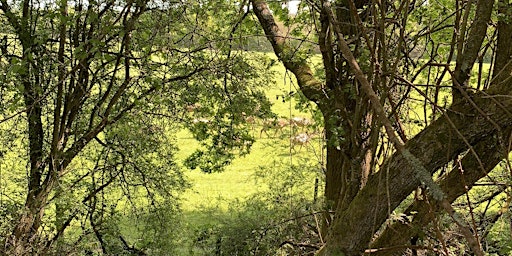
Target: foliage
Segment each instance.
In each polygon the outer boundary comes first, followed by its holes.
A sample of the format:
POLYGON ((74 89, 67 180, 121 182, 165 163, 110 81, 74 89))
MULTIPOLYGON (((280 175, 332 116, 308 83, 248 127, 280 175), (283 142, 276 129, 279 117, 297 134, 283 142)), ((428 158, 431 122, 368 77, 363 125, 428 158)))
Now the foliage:
POLYGON ((270 69, 274 63, 266 55, 256 53, 250 54, 239 52, 234 52, 226 61, 227 67, 223 74, 215 73, 205 74, 193 80, 183 93, 188 105, 199 104, 200 107, 187 117, 187 127, 198 141, 200 141, 203 147, 196 150, 185 162, 186 166, 192 169, 198 168, 207 173, 222 171, 234 158, 236 154, 243 155, 249 152, 254 139, 250 132, 250 127, 246 121, 248 116, 260 119, 271 117, 272 113, 270 109, 271 105, 261 88, 270 83, 274 77, 270 69))
POLYGON ((196 231, 194 242, 195 247, 200 249, 202 255, 302 255, 312 251, 311 243, 317 242, 317 231, 313 211, 311 204, 298 198, 288 198, 294 204, 280 204, 257 197, 241 202, 233 202, 227 213, 220 216, 216 224, 195 227, 196 231), (305 247, 298 244, 305 244, 305 247))
POLYGON ((213 15, 206 6, 215 6, 215 10, 230 10, 234 3, 211 1, 170 2, 166 1, 121 1, 71 2, 63 1, 45 4, 26 1, 0 1, 0 18, 8 25, 2 28, 0 87, 1 92, 0 117, 1 138, 10 141, 0 148, 2 155, 0 167, 14 170, 9 176, 1 172, 2 194, 1 204, 8 210, 1 215, 2 220, 13 220, 14 225, 1 226, 7 252, 17 254, 53 252, 63 250, 75 251, 87 248, 107 254, 138 250, 161 254, 172 250, 176 219, 179 194, 188 186, 174 158, 176 150, 173 134, 184 128, 190 128, 208 149, 219 153, 197 158, 200 163, 213 162, 213 167, 199 164, 205 171, 220 170, 238 154, 247 154, 253 140, 243 125, 242 113, 264 117, 270 113, 270 106, 260 88, 271 79, 265 76, 270 65, 261 65, 266 58, 243 54, 234 45, 240 43, 232 36, 244 16, 234 17, 228 11, 222 16, 213 15), (125 210, 129 216, 138 216, 140 226, 149 232, 124 238, 121 233, 124 218, 119 215, 125 210), (195 129, 193 123, 194 117, 186 112, 186 105, 202 103, 202 118, 216 119, 212 126, 195 129), (168 240, 156 236, 166 227, 168 240), (247 108, 238 108, 235 103, 247 108))
MULTIPOLYGON (((255 193, 248 197, 236 200, 230 202, 228 209, 224 209, 219 206, 222 201, 209 204, 201 207, 203 215, 209 216, 210 221, 198 222, 192 227, 194 231, 189 240, 194 241, 192 247, 196 249, 193 255, 304 255, 313 251, 318 240, 319 222, 324 216, 319 210, 321 204, 319 199, 315 202, 314 188, 318 165, 314 163, 309 163, 304 159, 298 160, 299 164, 289 166, 284 156, 282 162, 276 161, 263 166, 255 173, 257 182, 254 186, 268 186, 269 189, 255 193)), ((279 144, 272 146, 278 148, 279 144)))
POLYGON ((299 13, 291 14, 282 1, 182 1, 67 1, 49 2, 0 0, 0 52, 0 231, 3 254, 142 254, 163 255, 179 252, 179 232, 190 227, 180 226, 180 196, 189 186, 175 157, 178 146, 194 151, 185 159, 184 166, 208 173, 223 171, 233 161, 250 153, 259 134, 253 127, 263 127, 265 121, 277 120, 266 85, 274 83, 275 61, 267 55, 243 50, 270 50, 269 44, 260 44, 262 27, 278 58, 297 79, 298 92, 290 88, 276 97, 291 101, 315 120, 314 132, 319 138, 321 150, 303 154, 284 138, 306 131, 292 126, 282 129, 276 144, 289 147, 286 162, 267 158, 267 164, 256 175, 268 190, 231 205, 226 214, 216 208, 208 210, 216 215, 218 222, 195 226, 188 242, 204 254, 230 255, 313 254, 328 255, 341 250, 357 256, 370 246, 380 251, 395 245, 408 252, 419 249, 443 253, 509 253, 510 164, 507 160, 510 149, 510 83, 509 46, 499 37, 512 29, 506 18, 511 9, 509 1, 445 1, 301 1, 299 13), (175 134, 188 130, 201 146, 177 145, 175 134), (321 53, 321 62, 312 54, 321 53))

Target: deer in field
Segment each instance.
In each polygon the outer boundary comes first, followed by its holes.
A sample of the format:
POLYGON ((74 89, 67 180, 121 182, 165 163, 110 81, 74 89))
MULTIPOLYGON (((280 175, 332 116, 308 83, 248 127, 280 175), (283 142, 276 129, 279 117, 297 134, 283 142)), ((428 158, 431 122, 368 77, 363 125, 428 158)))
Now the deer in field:
POLYGON ((316 134, 315 133, 311 134, 309 134, 306 132, 304 133, 300 133, 291 137, 290 139, 291 149, 295 151, 295 146, 299 145, 297 146, 299 146, 298 152, 299 150, 299 153, 303 146, 306 146, 316 134))
POLYGON ((244 118, 245 122, 252 125, 256 123, 256 117, 254 116, 247 116, 245 117, 244 118))
POLYGON ((303 130, 309 126, 313 124, 311 120, 307 118, 303 117, 293 117, 290 121, 291 124, 295 127, 299 127, 303 130))
POLYGON ((253 115, 248 115, 244 112, 241 113, 244 122, 250 126, 251 130, 255 129, 254 128, 254 126, 257 122, 257 117, 253 115))
POLYGON ((262 128, 260 132, 260 138, 261 138, 263 133, 264 133, 268 136, 266 137, 270 137, 268 131, 271 130, 275 130, 274 135, 275 136, 278 132, 282 132, 282 129, 291 123, 286 119, 280 118, 277 119, 268 119, 263 121, 262 128))

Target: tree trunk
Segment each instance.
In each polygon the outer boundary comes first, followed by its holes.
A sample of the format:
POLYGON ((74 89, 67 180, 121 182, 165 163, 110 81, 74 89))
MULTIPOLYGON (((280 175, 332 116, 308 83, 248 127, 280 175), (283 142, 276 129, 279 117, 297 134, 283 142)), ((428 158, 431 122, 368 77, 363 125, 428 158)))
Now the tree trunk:
MULTIPOLYGON (((42 118, 42 108, 41 103, 43 90, 40 85, 38 70, 32 65, 30 60, 36 53, 34 52, 32 39, 30 37, 20 36, 23 48, 23 68, 20 74, 20 79, 23 83, 24 95, 24 102, 26 109, 29 146, 28 152, 29 156, 29 166, 30 170, 28 180, 28 191, 24 210, 14 229, 11 242, 13 246, 15 255, 23 255, 31 252, 31 245, 41 224, 41 220, 47 196, 44 190, 40 187, 45 166, 43 158, 43 154, 44 136, 42 118)), ((23 35, 31 34, 27 29, 20 32, 23 35)))
MULTIPOLYGON (((474 95, 473 101, 487 116, 483 117, 468 100, 464 100, 451 107, 443 117, 441 117, 409 141, 404 147, 416 156, 427 169, 432 174, 471 146, 496 135, 499 129, 504 130, 512 124, 512 117, 507 110, 512 108, 512 99, 503 96, 510 96, 512 85, 510 81, 509 84, 496 87, 486 91, 486 95, 474 95), (494 95, 504 99, 497 103, 487 95, 494 95), (488 122, 489 117, 493 122, 488 122)), ((348 255, 359 255, 370 243, 373 234, 387 218, 389 212, 393 211, 420 183, 415 167, 409 165, 402 155, 395 153, 383 168, 387 172, 378 172, 370 178, 367 185, 358 194, 346 210, 342 212, 337 212, 336 222, 332 225, 326 246, 319 255, 330 255, 334 252, 341 251, 348 255)), ((493 159, 480 159, 485 164, 493 159)))
MULTIPOLYGON (((46 187, 38 191, 38 193, 27 199, 23 213, 16 224, 13 234, 13 237, 10 242, 12 247, 11 253, 14 255, 20 255, 37 254, 39 248, 37 233, 41 225, 41 220, 43 216, 47 202, 49 194, 51 188, 46 187)), ((33 189, 30 193, 34 194, 33 189)))
MULTIPOLYGON (((499 142, 498 137, 490 137, 485 140, 477 144, 474 148, 476 155, 470 152, 461 160, 462 173, 458 166, 448 173, 446 177, 439 181, 440 186, 446 193, 446 199, 451 203, 464 194, 472 187, 474 183, 484 177, 503 159, 506 154, 506 149, 499 142), (485 160, 482 167, 479 160, 485 160)), ((441 211, 442 207, 434 200, 418 200, 409 206, 405 213, 415 217, 411 223, 397 222, 391 226, 387 227, 371 245, 370 248, 381 248, 406 245, 410 245, 411 239, 416 236, 433 220, 437 213, 441 211)), ((384 250, 373 254, 377 255, 397 255, 404 251, 403 247, 396 247, 403 249, 393 250, 384 250)), ((510 134, 511 128, 507 129, 506 134, 510 134)), ((509 138, 502 138, 506 140, 509 138)))
MULTIPOLYGON (((325 22, 333 16, 322 9, 330 4, 326 1, 320 8, 320 22, 319 43, 325 67, 326 81, 325 85, 315 79, 305 63, 285 54, 283 49, 287 49, 286 37, 280 32, 265 1, 252 0, 253 9, 268 39, 273 46, 276 54, 284 64, 297 78, 300 87, 306 97, 316 103, 324 115, 328 142, 327 152, 326 199, 331 202, 338 195, 335 219, 329 229, 325 245, 317 254, 322 255, 360 255, 370 244, 375 232, 380 229, 390 213, 423 182, 432 179, 431 175, 464 152, 475 147, 481 143, 494 142, 493 138, 503 136, 503 132, 512 124, 512 114, 508 111, 512 106, 511 92, 512 86, 510 79, 501 80, 499 84, 495 82, 487 91, 473 94, 465 90, 455 90, 454 94, 461 91, 461 97, 453 97, 457 100, 443 115, 406 143, 400 151, 410 152, 419 162, 409 160, 399 153, 393 154, 380 169, 381 171, 371 176, 365 186, 361 189, 354 190, 354 181, 350 179, 356 168, 362 173, 363 159, 354 156, 362 156, 353 152, 364 152, 363 157, 368 152, 361 141, 346 142, 338 146, 329 144, 330 137, 336 137, 331 130, 339 127, 351 134, 343 139, 352 139, 354 133, 364 133, 358 122, 353 122, 353 115, 365 116, 367 111, 354 111, 349 102, 343 100, 343 94, 336 94, 340 81, 347 82, 350 78, 340 79, 341 66, 332 67, 331 63, 340 57, 338 52, 332 50, 332 39, 329 33, 336 31, 337 41, 342 41, 345 33, 352 34, 352 30, 343 30, 340 20, 333 18, 329 25, 325 22), (330 119, 348 121, 348 125, 340 121, 332 125, 330 119), (418 172, 426 168, 427 173, 418 172), (338 103, 333 98, 341 99, 338 103), (348 162, 355 161, 358 165, 348 162)), ((467 84, 470 70, 479 53, 493 6, 493 1, 480 0, 477 5, 475 19, 471 24, 468 43, 464 42, 462 56, 458 56, 456 71, 453 78, 453 88, 459 88, 467 84)), ((494 155, 488 155, 481 159, 484 169, 490 169, 497 163, 494 155)), ((448 196, 455 197, 456 189, 445 196, 442 191, 435 196, 446 200, 448 196)), ((381 4, 378 11, 385 15, 387 11, 385 4, 381 4)), ((356 74, 358 78, 366 79, 360 68, 356 74)), ((378 117, 386 121, 385 115, 381 109, 378 117)), ((373 60, 379 65, 389 60, 373 60)), ((384 32, 384 19, 382 23, 376 22, 384 32)), ((386 43, 380 37, 375 44, 386 43)), ((385 49, 378 49, 385 53, 378 57, 386 58, 385 49)), ((365 95, 351 95, 363 100, 365 95)), ((394 134, 387 124, 386 132, 394 134)), ((351 23, 347 17, 342 17, 343 21, 351 23)), ((386 86, 384 82, 371 86, 386 86)), ((382 72, 380 65, 375 72, 382 72)), ((376 96, 372 95, 373 105, 376 96)), ((353 50, 345 47, 349 53, 353 50)), ((447 180, 449 186, 453 181, 447 180)), ((383 81, 389 78, 382 76, 383 81)), ((358 179, 364 180, 361 174, 358 179)), ((478 179, 478 175, 471 179, 478 179)), ((373 73, 366 76, 372 77, 373 73)))
MULTIPOLYGON (((331 145, 328 144, 327 147, 326 161, 325 194, 325 198, 327 201, 327 209, 335 209, 340 194, 342 189, 341 185, 343 182, 343 173, 349 170, 346 169, 348 168, 344 168, 346 162, 342 152, 339 146, 331 145)), ((333 139, 333 133, 326 130, 326 137, 329 144, 329 139, 333 139)))

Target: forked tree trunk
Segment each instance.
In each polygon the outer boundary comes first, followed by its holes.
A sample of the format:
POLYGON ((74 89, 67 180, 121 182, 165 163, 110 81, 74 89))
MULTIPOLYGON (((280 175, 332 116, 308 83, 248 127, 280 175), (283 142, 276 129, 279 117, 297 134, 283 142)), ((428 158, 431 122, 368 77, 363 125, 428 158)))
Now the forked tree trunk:
MULTIPOLYGON (((505 132, 512 124, 512 116, 509 111, 512 107, 512 82, 494 87, 486 91, 486 95, 474 95, 472 102, 462 101, 450 108, 445 115, 434 122, 408 142, 405 147, 420 160, 423 165, 432 174, 471 146, 475 145, 497 135, 499 129, 505 132), (475 108, 473 103, 489 115, 484 118, 475 108), (500 98, 505 97, 499 102, 494 100, 493 95, 500 98), (490 117, 492 122, 487 121, 490 117)), ((370 244, 373 234, 387 218, 389 212, 393 211, 414 189, 420 185, 420 180, 414 166, 410 166, 406 160, 399 154, 394 154, 384 167, 388 172, 379 172, 371 177, 366 185, 358 194, 347 209, 342 212, 337 212, 337 222, 331 227, 326 246, 320 255, 333 255, 337 252, 342 252, 348 255, 359 255, 370 244), (386 184, 381 183, 386 180, 386 184)), ((480 158, 481 162, 487 165, 495 160, 488 158, 480 158)))

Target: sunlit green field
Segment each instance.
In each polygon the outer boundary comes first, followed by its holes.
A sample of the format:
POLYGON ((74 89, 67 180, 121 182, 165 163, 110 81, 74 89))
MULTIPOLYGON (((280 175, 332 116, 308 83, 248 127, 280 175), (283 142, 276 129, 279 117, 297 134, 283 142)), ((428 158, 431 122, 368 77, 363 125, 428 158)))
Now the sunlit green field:
MULTIPOLYGON (((254 134, 257 139, 249 155, 237 159, 222 173, 205 174, 198 170, 186 170, 186 175, 193 185, 191 189, 187 191, 183 197, 184 221, 189 233, 197 227, 214 223, 225 215, 229 215, 229 205, 234 202, 246 200, 256 193, 263 192, 269 188, 266 183, 257 181, 256 177, 261 168, 271 166, 273 162, 297 162, 299 156, 307 157, 312 162, 322 162, 322 145, 317 140, 298 152, 290 148, 289 135, 299 131, 284 130, 286 134, 281 134, 270 139, 265 133, 260 139, 261 123, 254 125, 253 130, 254 134)), ((436 118, 433 114, 432 100, 425 100, 425 92, 412 91, 409 97, 413 99, 405 111, 404 125, 406 134, 409 139, 436 118)), ((297 89, 293 81, 285 72, 283 67, 277 67, 277 83, 268 90, 267 96, 274 102, 273 109, 278 115, 285 117, 301 116, 310 117, 310 113, 302 113, 295 109, 295 102, 284 102, 277 96, 297 89)), ((183 131, 178 136, 178 144, 180 148, 179 158, 184 158, 193 151, 194 145, 199 146, 187 132, 183 131)), ((449 88, 442 88, 439 94, 437 116, 442 108, 450 105, 449 88)), ((311 186, 304 192, 312 197, 314 180, 314 173, 311 177, 311 186)), ((443 80, 443 86, 451 84, 450 77, 446 76, 443 80)), ((191 251, 183 248, 183 255, 189 255, 191 251)), ((432 98, 433 88, 426 95, 432 98)), ((276 166, 275 171, 280 171, 276 166)), ((420 87, 419 90, 425 89, 420 87)))
MULTIPOLYGON (((182 206, 184 226, 183 230, 185 238, 194 236, 193 232, 202 227, 215 224, 222 218, 229 218, 229 208, 233 203, 242 202, 259 193, 263 193, 269 189, 265 181, 259 178, 263 168, 277 172, 281 171, 279 164, 298 164, 306 158, 313 165, 321 163, 322 153, 321 136, 319 132, 310 143, 302 147, 296 146, 292 149, 290 142, 290 136, 306 131, 301 129, 295 129, 286 126, 282 131, 270 131, 266 134, 261 132, 263 120, 258 120, 250 127, 256 140, 251 149, 251 154, 235 159, 231 165, 227 167, 225 171, 218 173, 205 173, 199 170, 188 170, 184 167, 184 172, 193 186, 183 194, 182 206)), ((279 116, 284 118, 301 117, 312 119, 311 113, 298 111, 295 107, 295 100, 283 101, 282 95, 297 91, 296 85, 280 64, 277 68, 276 83, 270 86, 266 91, 268 97, 273 103, 273 111, 279 116)), ((180 163, 200 145, 188 131, 182 131, 177 135, 179 151, 178 156, 180 163)), ((312 172, 305 184, 311 184, 303 192, 307 197, 313 198, 316 173, 312 172)), ((178 248, 181 255, 189 255, 195 251, 189 241, 183 241, 183 248, 178 248)), ((308 128, 306 132, 311 133, 315 132, 313 128, 308 128)))
MULTIPOLYGON (((291 150, 290 145, 290 135, 300 133, 304 130, 293 130, 289 127, 285 127, 283 131, 262 133, 260 138, 262 126, 262 120, 257 120, 251 129, 256 141, 253 145, 250 154, 236 159, 224 172, 208 174, 197 170, 186 170, 186 175, 194 186, 184 195, 183 208, 186 211, 200 210, 206 206, 214 206, 225 210, 230 201, 237 200, 242 200, 246 197, 256 192, 260 192, 267 189, 266 184, 256 183, 255 174, 262 166, 268 166, 274 161, 283 161, 295 156, 307 156, 313 158, 321 149, 319 143, 315 141, 299 149, 298 147, 291 150)), ((282 95, 298 90, 295 81, 286 73, 283 66, 279 65, 275 68, 277 72, 275 79, 276 83, 272 85, 266 90, 267 95, 273 103, 273 111, 279 116, 284 118, 299 117, 306 117, 311 120, 311 113, 301 112, 295 108, 295 100, 283 101, 282 95)), ((199 145, 186 130, 177 134, 179 150, 178 157, 181 161, 195 150, 199 145)), ((310 133, 314 132, 309 128, 310 133)))

